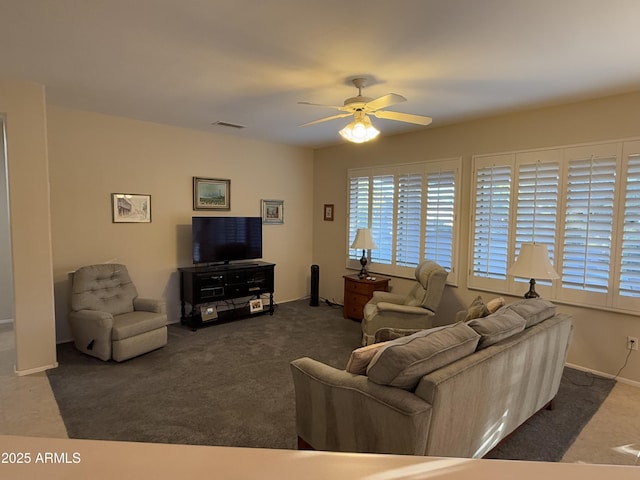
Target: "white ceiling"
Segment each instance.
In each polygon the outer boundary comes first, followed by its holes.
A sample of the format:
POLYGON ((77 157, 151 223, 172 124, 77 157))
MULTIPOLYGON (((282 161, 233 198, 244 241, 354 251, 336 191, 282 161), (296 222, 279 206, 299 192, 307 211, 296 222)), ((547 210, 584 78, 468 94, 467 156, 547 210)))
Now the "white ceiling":
POLYGON ((297 126, 339 112, 326 108, 298 104, 299 100, 335 106, 358 92, 349 81, 358 75, 371 78, 363 94, 373 98, 392 92, 405 96, 409 100, 389 110, 431 116, 435 121, 427 127, 373 119, 383 135, 410 131, 508 111, 579 100, 640 89, 640 0, 127 0, 0 0, 0 76, 45 84, 48 103, 206 131, 226 133, 287 144, 313 147, 342 143, 337 132, 349 121, 345 118, 307 127, 297 126), (247 126, 242 130, 210 125, 217 120, 247 126))

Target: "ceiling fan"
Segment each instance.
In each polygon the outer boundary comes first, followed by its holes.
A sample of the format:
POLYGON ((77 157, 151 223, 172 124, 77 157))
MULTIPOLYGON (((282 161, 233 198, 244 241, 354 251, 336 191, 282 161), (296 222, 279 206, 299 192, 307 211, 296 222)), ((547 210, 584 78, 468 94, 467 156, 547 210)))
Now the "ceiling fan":
POLYGON ((324 105, 307 102, 297 102, 300 104, 333 108, 345 112, 306 123, 300 126, 308 126, 353 115, 355 119, 339 133, 346 139, 355 143, 360 143, 372 140, 380 133, 372 124, 367 115, 372 115, 377 118, 392 120, 427 126, 432 122, 431 117, 383 110, 388 107, 406 101, 406 97, 392 93, 373 99, 362 95, 362 89, 365 85, 367 78, 357 77, 351 81, 358 90, 358 95, 345 100, 343 106, 336 106, 324 105))

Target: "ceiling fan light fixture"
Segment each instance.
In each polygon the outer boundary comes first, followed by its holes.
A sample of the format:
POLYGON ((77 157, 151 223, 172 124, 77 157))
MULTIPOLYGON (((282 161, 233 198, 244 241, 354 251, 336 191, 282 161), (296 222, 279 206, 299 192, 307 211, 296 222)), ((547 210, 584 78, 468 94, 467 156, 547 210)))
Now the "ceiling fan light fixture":
POLYGON ((370 141, 376 138, 380 133, 372 124, 369 118, 361 112, 357 112, 361 115, 356 114, 356 118, 339 132, 342 137, 348 141, 354 143, 362 143, 370 141))

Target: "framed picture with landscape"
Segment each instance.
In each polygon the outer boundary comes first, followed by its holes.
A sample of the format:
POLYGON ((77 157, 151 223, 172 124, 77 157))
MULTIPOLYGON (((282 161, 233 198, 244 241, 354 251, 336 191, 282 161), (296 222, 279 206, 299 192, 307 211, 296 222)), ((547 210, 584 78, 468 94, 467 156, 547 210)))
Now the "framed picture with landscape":
POLYGON ((217 179, 211 178, 193 177, 193 210, 230 210, 230 179, 217 179))

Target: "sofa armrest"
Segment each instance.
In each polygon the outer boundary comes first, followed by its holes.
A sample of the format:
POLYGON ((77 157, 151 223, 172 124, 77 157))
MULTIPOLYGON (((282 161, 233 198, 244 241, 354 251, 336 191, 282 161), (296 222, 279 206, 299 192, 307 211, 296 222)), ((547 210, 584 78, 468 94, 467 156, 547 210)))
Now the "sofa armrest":
POLYGON ((423 316, 426 315, 434 315, 434 312, 426 308, 417 306, 401 305, 385 302, 377 303, 378 310, 383 311, 390 311, 399 313, 419 315, 423 316))
POLYGON ((370 382, 366 376, 352 374, 306 357, 291 362, 295 390, 296 408, 296 424, 298 436, 316 449, 323 450, 353 452, 368 452, 423 455, 426 448, 427 433, 431 416, 431 405, 410 392, 399 388, 380 385, 370 382))
POLYGON ((166 305, 163 300, 147 298, 136 297, 133 301, 134 311, 144 311, 156 313, 165 313, 166 309, 166 305))
POLYGON ((113 316, 106 312, 90 310, 78 310, 69 313, 69 324, 74 340, 74 344, 80 351, 97 357, 105 361, 111 359, 111 338, 113 323, 113 316))

